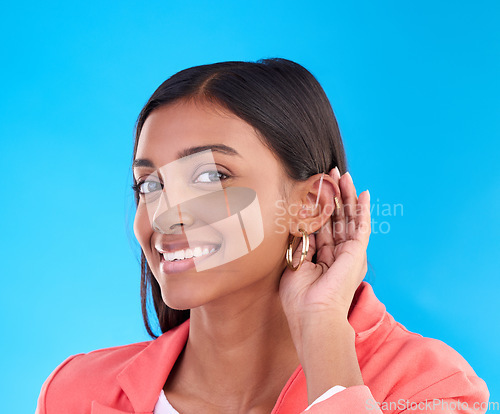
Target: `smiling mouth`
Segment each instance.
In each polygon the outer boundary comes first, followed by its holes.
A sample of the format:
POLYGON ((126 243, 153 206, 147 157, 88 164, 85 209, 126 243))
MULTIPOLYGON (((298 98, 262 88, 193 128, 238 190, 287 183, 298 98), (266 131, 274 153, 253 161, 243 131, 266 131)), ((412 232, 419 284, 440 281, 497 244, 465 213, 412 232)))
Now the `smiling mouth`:
POLYGON ((209 256, 217 252, 220 248, 222 244, 214 245, 216 244, 208 244, 204 245, 198 246, 192 249, 190 248, 167 252, 160 253, 161 261, 170 262, 178 262, 191 259, 198 258, 203 258, 209 256))

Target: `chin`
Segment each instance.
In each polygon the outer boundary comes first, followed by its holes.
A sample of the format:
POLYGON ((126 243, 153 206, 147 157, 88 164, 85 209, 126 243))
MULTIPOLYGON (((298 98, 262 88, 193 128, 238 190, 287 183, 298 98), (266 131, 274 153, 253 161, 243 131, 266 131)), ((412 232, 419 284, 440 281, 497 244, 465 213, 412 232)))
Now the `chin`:
POLYGON ((210 300, 205 297, 196 297, 191 290, 191 292, 175 292, 171 291, 167 293, 162 293, 162 297, 163 301, 169 308, 177 310, 181 310, 192 309, 200 306, 208 302, 210 300))

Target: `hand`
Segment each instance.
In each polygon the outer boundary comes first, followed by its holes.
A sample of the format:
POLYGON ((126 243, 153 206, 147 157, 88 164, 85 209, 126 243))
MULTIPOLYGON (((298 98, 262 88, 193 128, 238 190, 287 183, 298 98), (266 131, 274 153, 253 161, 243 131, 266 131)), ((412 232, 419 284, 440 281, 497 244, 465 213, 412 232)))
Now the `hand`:
MULTIPOLYGON (((294 343, 306 377, 308 399, 309 405, 327 390, 335 385, 347 387, 364 384, 356 354, 355 343, 355 333, 346 318, 355 292, 367 271, 366 251, 371 230, 370 215, 370 196, 368 191, 362 192, 358 199, 350 174, 346 173, 341 177, 332 170, 329 175, 337 181, 341 194, 337 196, 340 206, 318 231, 317 236, 310 234, 310 247, 302 266, 296 271, 287 268, 283 273, 280 283, 279 293, 294 343), (311 261, 317 249, 316 264, 311 261)), ((294 252, 293 263, 298 263, 302 248, 302 241, 294 252)))
MULTIPOLYGON (((347 173, 340 177, 337 171, 333 170, 328 174, 338 182, 341 194, 337 196, 341 209, 335 209, 332 217, 319 229, 318 234, 309 234, 310 242, 309 251, 300 269, 296 271, 287 268, 283 273, 280 283, 279 293, 292 333, 297 330, 305 323, 325 316, 332 319, 347 320, 347 315, 355 292, 365 276, 367 269, 366 251, 371 230, 370 213, 370 197, 368 189, 361 193, 358 199, 351 175, 347 173), (317 249, 316 264, 311 261, 317 249)), ((293 264, 298 263, 302 249, 302 241, 293 254, 293 264)))

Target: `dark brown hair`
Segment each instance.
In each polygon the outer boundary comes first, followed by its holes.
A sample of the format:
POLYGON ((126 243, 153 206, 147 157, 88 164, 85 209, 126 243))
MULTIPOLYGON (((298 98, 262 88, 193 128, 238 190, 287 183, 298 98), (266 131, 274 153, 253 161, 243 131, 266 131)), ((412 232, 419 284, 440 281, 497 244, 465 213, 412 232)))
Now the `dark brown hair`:
MULTIPOLYGON (((196 66, 178 72, 162 83, 152 95, 139 114, 135 129, 135 139, 132 162, 135 158, 140 134, 147 117, 156 109, 182 99, 203 99, 227 109, 255 128, 263 142, 279 159, 287 175, 293 180, 302 181, 316 174, 329 171, 337 165, 341 175, 347 170, 347 164, 344 149, 336 119, 329 101, 322 87, 312 74, 302 66, 292 61, 280 58, 270 58, 254 62, 232 61, 196 66)), ((187 320, 190 314, 190 310, 176 310, 168 307, 163 301, 159 285, 153 275, 144 254, 141 250, 141 304, 143 320, 148 334, 153 338, 157 337, 152 328, 147 309, 149 291, 162 334, 187 320)), ((140 201, 136 193, 136 206, 140 201)))

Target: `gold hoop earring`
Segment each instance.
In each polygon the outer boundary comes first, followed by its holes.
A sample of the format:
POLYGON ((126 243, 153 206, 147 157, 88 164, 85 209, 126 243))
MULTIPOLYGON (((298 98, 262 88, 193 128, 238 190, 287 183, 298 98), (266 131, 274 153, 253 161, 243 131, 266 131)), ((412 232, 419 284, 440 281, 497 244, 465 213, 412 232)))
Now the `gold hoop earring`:
POLYGON ((295 271, 299 269, 303 262, 307 254, 309 247, 309 237, 308 233, 304 230, 299 228, 299 231, 302 232, 302 251, 300 259, 298 265, 295 267, 293 267, 292 257, 293 253, 292 250, 292 246, 295 240, 296 236, 293 236, 292 240, 289 244, 286 253, 286 261, 287 265, 291 270, 295 271))

